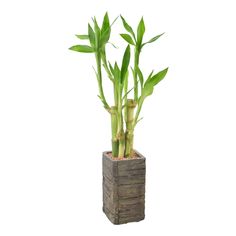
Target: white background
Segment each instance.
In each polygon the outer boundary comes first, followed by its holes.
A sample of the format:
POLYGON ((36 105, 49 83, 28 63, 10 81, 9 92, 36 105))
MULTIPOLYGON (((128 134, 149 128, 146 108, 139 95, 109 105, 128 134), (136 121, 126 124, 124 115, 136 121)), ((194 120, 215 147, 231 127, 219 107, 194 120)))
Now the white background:
MULTIPOLYGON (((2 0, 0 6, 0 236, 23 236, 98 235, 108 236, 115 235, 205 236, 236 236, 236 230, 236 94, 236 35, 235 24, 236 20, 234 0, 202 0, 194 1, 184 0, 136 1, 54 0, 20 0, 2 0), (122 13, 131 25, 136 26, 142 14, 146 23, 146 40, 162 32, 167 33, 155 43, 144 48, 141 61, 141 66, 146 76, 153 68, 157 71, 169 66, 168 76, 160 83, 151 97, 147 99, 142 112, 143 119, 136 128, 135 146, 147 159, 146 208, 146 219, 142 222, 116 226, 112 225, 102 212, 102 188, 101 157, 102 151, 110 149, 110 120, 97 97, 98 90, 92 67, 94 60, 93 55, 81 54, 67 50, 69 47, 79 42, 73 34, 86 33, 88 21, 96 14, 100 23, 105 11, 109 11, 111 20, 122 13)), ((111 47, 109 53, 111 61, 119 60, 126 45, 118 35, 124 31, 119 20, 113 28, 112 41, 119 46, 119 52, 111 47)), ((105 91, 110 102, 112 86, 106 78, 105 91)))

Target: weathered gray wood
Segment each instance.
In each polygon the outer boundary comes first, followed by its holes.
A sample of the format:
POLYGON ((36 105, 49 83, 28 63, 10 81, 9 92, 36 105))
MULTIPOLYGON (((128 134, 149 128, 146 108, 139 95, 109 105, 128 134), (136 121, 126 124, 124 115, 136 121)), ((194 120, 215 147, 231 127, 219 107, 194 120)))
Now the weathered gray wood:
POLYGON ((111 159, 105 151, 103 154, 103 210, 106 215, 111 222, 115 224, 120 224, 137 221, 143 220, 145 216, 145 176, 146 170, 145 159, 142 155, 138 153, 140 158, 135 159, 115 160, 111 159))

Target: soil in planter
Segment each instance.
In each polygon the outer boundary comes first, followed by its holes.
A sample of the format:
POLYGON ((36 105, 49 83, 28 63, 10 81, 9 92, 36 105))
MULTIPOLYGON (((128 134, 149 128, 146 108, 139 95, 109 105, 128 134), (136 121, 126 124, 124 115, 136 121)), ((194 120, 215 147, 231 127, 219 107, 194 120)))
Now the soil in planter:
POLYGON ((143 158, 136 152, 134 152, 132 156, 128 157, 114 157, 112 156, 112 152, 106 152, 106 154, 110 159, 115 160, 127 160, 134 159, 138 159, 143 158))

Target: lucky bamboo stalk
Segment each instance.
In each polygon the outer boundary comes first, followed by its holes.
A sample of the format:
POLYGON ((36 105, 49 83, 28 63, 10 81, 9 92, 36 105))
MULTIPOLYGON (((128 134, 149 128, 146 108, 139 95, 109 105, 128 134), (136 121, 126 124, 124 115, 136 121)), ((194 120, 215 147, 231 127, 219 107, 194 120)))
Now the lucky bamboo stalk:
POLYGON ((93 19, 93 27, 88 23, 88 33, 84 35, 76 35, 79 39, 88 41, 89 45, 76 45, 69 48, 74 51, 86 53, 94 53, 96 61, 96 71, 95 71, 98 84, 99 97, 105 109, 109 112, 111 116, 112 156, 121 158, 126 157, 133 157, 134 153, 134 130, 139 120, 139 116, 144 102, 147 97, 152 94, 155 86, 157 84, 164 78, 169 68, 167 68, 153 75, 153 70, 145 81, 140 66, 140 57, 142 49, 145 45, 156 41, 162 34, 156 36, 143 44, 143 38, 145 31, 145 25, 142 17, 137 28, 137 33, 135 33, 131 27, 121 15, 121 17, 124 28, 127 32, 127 33, 119 35, 128 43, 122 59, 121 68, 116 61, 112 67, 111 63, 107 60, 106 51, 106 46, 110 39, 111 27, 114 22, 110 25, 108 14, 106 13, 101 27, 100 28, 95 17, 93 19), (112 106, 109 105, 106 99, 103 88, 103 69, 112 83, 114 94, 114 101, 112 106), (133 79, 133 88, 129 90, 128 89, 130 55, 130 47, 133 46, 134 59, 132 71, 133 79), (129 92, 133 89, 134 91, 133 98, 128 98, 129 92))
POLYGON ((137 103, 138 99, 138 77, 137 75, 139 74, 137 74, 139 62, 139 55, 140 53, 138 48, 136 47, 135 46, 134 53, 134 71, 133 75, 134 79, 134 101, 136 101, 137 103))
POLYGON ((101 64, 101 60, 100 53, 96 53, 95 55, 97 67, 97 76, 99 91, 99 96, 104 105, 104 108, 108 111, 110 111, 110 108, 107 102, 103 91, 102 78, 101 64))
POLYGON ((111 122, 112 138, 112 153, 113 157, 117 157, 119 153, 119 140, 117 138, 117 107, 113 106, 111 108, 111 122))
POLYGON ((136 102, 132 99, 128 99, 127 102, 126 107, 127 105, 127 112, 125 120, 126 122, 125 143, 125 157, 129 157, 133 155, 133 145, 134 129, 133 125, 134 119, 134 110, 136 106, 136 102))

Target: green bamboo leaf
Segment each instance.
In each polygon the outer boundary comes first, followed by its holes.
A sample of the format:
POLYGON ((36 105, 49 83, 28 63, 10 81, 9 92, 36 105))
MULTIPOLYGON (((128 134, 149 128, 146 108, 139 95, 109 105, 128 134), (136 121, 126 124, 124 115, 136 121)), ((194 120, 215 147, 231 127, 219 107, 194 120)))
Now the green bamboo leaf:
POLYGON ((102 25, 101 32, 102 34, 106 32, 106 31, 110 29, 110 25, 109 20, 108 13, 106 12, 103 19, 103 24, 102 25))
POLYGON ((111 44, 114 48, 118 49, 118 47, 112 43, 110 42, 107 43, 111 44))
POLYGON ((76 37, 82 40, 88 40, 89 39, 88 35, 75 35, 76 37))
POLYGON ((148 82, 152 77, 154 70, 152 70, 152 71, 149 75, 146 81, 145 80, 145 84, 148 83, 148 82))
POLYGON ((115 22, 116 22, 119 17, 118 15, 113 21, 110 26, 110 29, 112 27, 115 22))
POLYGON ((100 34, 101 30, 100 27, 99 27, 95 16, 93 19, 95 32, 100 34))
POLYGON ((120 77, 120 70, 118 65, 116 61, 114 67, 114 76, 116 81, 119 81, 120 77))
POLYGON ((143 36, 145 32, 145 24, 143 18, 144 17, 142 17, 139 23, 137 30, 137 45, 141 47, 143 36))
POLYGON ((137 72, 141 86, 142 89, 143 86, 144 78, 142 73, 138 65, 137 70, 137 72))
POLYGON ((127 34, 120 34, 121 37, 127 42, 132 45, 136 45, 135 44, 131 36, 127 34))
POLYGON ((143 118, 142 116, 141 118, 137 120, 136 124, 142 120, 143 118))
POLYGON ((121 83, 122 85, 125 78, 125 76, 127 72, 130 60, 130 46, 129 44, 126 48, 123 58, 122 63, 121 71, 121 75, 120 80, 121 78, 121 83))
POLYGON ((165 34, 163 33, 161 34, 156 36, 151 39, 147 42, 145 43, 151 43, 155 41, 163 35, 165 34))
POLYGON ((126 95, 124 95, 122 99, 124 99, 126 97, 127 98, 127 94, 126 94, 128 90, 128 79, 129 75, 128 71, 127 71, 124 81, 124 92, 126 95))
POLYGON ((112 63, 108 62, 109 66, 109 68, 113 76, 114 76, 114 69, 111 64, 112 63))
POLYGON ((122 100, 124 100, 127 96, 134 88, 133 86, 129 91, 125 92, 124 96, 123 96, 122 100))
POLYGON ((132 28, 121 15, 119 16, 121 17, 123 24, 124 28, 132 35, 134 40, 136 41, 136 38, 134 32, 132 28))
POLYGON ((145 82, 144 87, 142 91, 141 99, 142 101, 148 96, 152 94, 154 89, 154 86, 160 82, 166 75, 168 70, 168 68, 165 69, 159 72, 153 76, 145 82))
POLYGON ((109 40, 110 36, 111 29, 110 28, 110 24, 109 19, 107 11, 104 17, 102 26, 101 31, 101 38, 102 44, 106 43, 109 40))
POLYGON ((107 109, 107 105, 106 102, 102 99, 100 95, 97 95, 99 99, 100 99, 103 104, 104 108, 107 109))
POLYGON ((88 26, 88 35, 91 46, 94 47, 95 45, 95 35, 94 31, 90 25, 89 23, 88 26))
POLYGON ((168 68, 165 69, 159 72, 153 76, 151 78, 146 84, 150 84, 154 86, 160 82, 166 75, 168 71, 168 68))
POLYGON ((146 44, 154 42, 161 37, 164 33, 161 34, 156 36, 151 39, 143 44, 142 46, 146 45, 146 44))
POLYGON ((149 96, 153 93, 154 87, 153 85, 149 84, 148 84, 144 86, 142 92, 141 98, 143 98, 140 100, 144 100, 147 96, 149 96))
POLYGON ((94 16, 93 20, 94 24, 95 38, 95 47, 98 49, 101 45, 100 46, 101 31, 98 25, 96 18, 94 16))
POLYGON ((95 50, 91 47, 87 45, 76 45, 69 48, 69 49, 74 51, 86 53, 93 53, 94 51, 95 50))

